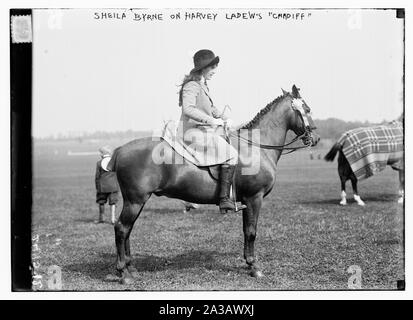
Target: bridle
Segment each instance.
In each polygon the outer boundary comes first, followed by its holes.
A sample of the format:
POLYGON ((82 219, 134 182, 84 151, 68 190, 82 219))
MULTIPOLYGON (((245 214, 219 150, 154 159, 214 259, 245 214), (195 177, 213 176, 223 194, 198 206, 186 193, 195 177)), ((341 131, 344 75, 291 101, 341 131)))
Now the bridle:
POLYGON ((279 150, 283 151, 288 150, 288 152, 283 152, 283 154, 287 154, 303 148, 309 148, 312 144, 312 135, 311 137, 312 129, 312 120, 308 112, 305 111, 303 107, 304 102, 300 99, 293 99, 291 103, 291 108, 295 111, 296 117, 300 116, 302 121, 304 124, 304 132, 300 135, 297 134, 296 137, 289 142, 283 145, 273 145, 261 144, 241 136, 239 133, 240 129, 234 132, 229 132, 229 135, 247 143, 250 145, 264 149, 275 150, 279 150), (290 145, 301 139, 303 142, 304 146, 299 146, 291 147, 290 145))

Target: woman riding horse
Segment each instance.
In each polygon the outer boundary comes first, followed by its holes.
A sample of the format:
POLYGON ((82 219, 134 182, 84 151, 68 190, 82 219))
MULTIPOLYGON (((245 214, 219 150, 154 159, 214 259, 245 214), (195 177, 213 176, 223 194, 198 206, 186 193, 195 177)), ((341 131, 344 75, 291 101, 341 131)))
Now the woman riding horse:
POLYGON ((238 158, 238 152, 226 140, 224 128, 224 124, 228 126, 232 122, 213 103, 207 83, 214 75, 220 59, 210 50, 203 49, 196 52, 193 58, 194 63, 194 67, 184 79, 179 94, 179 104, 182 108, 182 113, 178 133, 178 137, 182 139, 189 147, 199 151, 203 154, 200 166, 207 166, 220 164, 220 183, 219 202, 220 212, 235 211, 235 207, 233 202, 230 198, 230 190, 238 158))
MULTIPOLYGON (((299 94, 298 88, 294 85, 291 93, 283 91, 283 95, 278 97, 261 110, 253 119, 237 131, 230 133, 233 139, 233 145, 239 145, 239 160, 235 173, 236 197, 245 207, 243 211, 244 257, 252 276, 257 277, 263 276, 255 255, 255 243, 258 219, 264 197, 268 196, 275 184, 278 161, 283 151, 291 152, 298 149, 316 145, 320 138, 311 130, 315 129, 311 120, 310 109, 299 94), (287 130, 291 130, 297 135, 292 141, 285 143, 287 130), (294 147, 292 143, 301 139, 305 145, 294 147)), ((166 141, 148 137, 133 140, 116 149, 108 166, 109 170, 115 171, 123 197, 123 206, 122 211, 115 225, 115 238, 117 253, 116 269, 120 276, 120 283, 129 284, 138 271, 132 265, 132 258, 130 247, 130 235, 135 223, 151 195, 164 196, 202 204, 216 204, 219 200, 220 187, 207 170, 202 170, 192 163, 180 157, 166 141), (163 163, 157 163, 154 158, 159 149, 163 150, 165 157, 163 163), (173 159, 180 159, 175 164, 173 159)), ((182 93, 182 101, 186 100, 186 88, 190 89, 184 83, 182 93)), ((211 110, 212 117, 208 117, 209 126, 216 122, 211 110)), ((231 183, 230 175, 227 174, 225 187, 231 183)), ((225 140, 207 137, 215 143, 225 140)), ((203 98, 199 90, 195 101, 203 98)), ((202 85, 198 82, 192 81, 191 86, 202 85)), ((196 135, 200 131, 195 129, 196 135)), ((232 159, 226 155, 224 158, 232 159)))

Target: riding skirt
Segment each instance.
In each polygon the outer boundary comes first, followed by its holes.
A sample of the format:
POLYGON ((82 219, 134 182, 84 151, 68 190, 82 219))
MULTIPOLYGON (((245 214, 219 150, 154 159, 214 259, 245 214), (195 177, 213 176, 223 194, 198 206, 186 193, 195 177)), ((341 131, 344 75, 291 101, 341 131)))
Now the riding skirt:
POLYGON ((227 142, 224 131, 222 127, 214 128, 210 126, 197 126, 199 127, 187 129, 184 133, 178 131, 177 139, 182 140, 185 148, 193 157, 195 159, 198 166, 208 166, 222 164, 230 162, 232 164, 237 163, 238 153, 236 149, 227 142))

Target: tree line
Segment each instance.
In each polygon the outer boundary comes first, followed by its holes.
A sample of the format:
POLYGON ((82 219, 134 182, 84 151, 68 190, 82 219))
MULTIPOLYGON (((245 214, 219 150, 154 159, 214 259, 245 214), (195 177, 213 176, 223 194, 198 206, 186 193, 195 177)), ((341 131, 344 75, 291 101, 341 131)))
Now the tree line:
MULTIPOLYGON (((77 140, 80 142, 93 139, 99 140, 118 139, 133 139, 152 135, 152 131, 140 131, 128 129, 130 130, 118 131, 104 131, 86 132, 62 134, 60 133, 56 135, 43 138, 35 138, 35 140, 77 140)), ((363 122, 359 121, 346 121, 335 118, 329 118, 324 120, 314 119, 315 124, 317 128, 316 131, 322 139, 330 139, 335 140, 339 138, 345 131, 360 127, 366 127, 376 125, 379 123, 373 123, 366 121, 363 122)), ((383 121, 379 124, 387 123, 389 121, 383 121)))

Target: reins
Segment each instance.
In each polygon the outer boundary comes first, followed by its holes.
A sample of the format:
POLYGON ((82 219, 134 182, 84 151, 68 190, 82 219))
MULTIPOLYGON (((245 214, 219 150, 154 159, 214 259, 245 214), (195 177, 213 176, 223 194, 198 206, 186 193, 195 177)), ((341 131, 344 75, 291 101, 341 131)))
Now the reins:
POLYGON ((297 141, 301 138, 305 136, 307 133, 303 133, 302 135, 298 136, 296 136, 293 140, 286 144, 282 145, 270 145, 258 143, 254 141, 248 139, 232 132, 229 133, 233 137, 238 138, 243 141, 251 145, 264 149, 274 149, 278 150, 287 149, 287 150, 292 149, 296 149, 297 147, 286 147, 297 141))
POLYGON ((287 147, 300 139, 306 138, 309 135, 311 135, 311 131, 309 122, 305 113, 302 107, 302 101, 297 99, 293 99, 292 104, 293 109, 300 114, 303 121, 305 125, 305 130, 303 134, 297 136, 289 142, 283 145, 273 145, 261 144, 241 136, 239 134, 240 129, 238 129, 236 134, 233 132, 229 132, 228 128, 225 128, 227 126, 224 126, 225 131, 227 137, 230 136, 237 138, 242 141, 248 143, 248 144, 262 149, 273 150, 281 150, 283 154, 288 154, 300 149, 307 148, 311 146, 311 141, 305 141, 304 146, 287 147), (288 150, 288 152, 284 152, 282 151, 288 150))
POLYGON ((254 141, 250 140, 232 132, 229 132, 230 136, 237 138, 255 147, 262 148, 260 149, 275 150, 289 150, 288 152, 282 153, 284 154, 288 154, 297 150, 307 148, 309 147, 311 143, 307 144, 303 146, 293 147, 287 147, 290 145, 307 135, 307 131, 301 135, 297 136, 292 140, 286 144, 277 146, 278 145, 273 145, 258 143, 254 141))
POLYGON ((287 152, 282 154, 288 154, 300 149, 307 148, 312 144, 310 143, 303 146, 291 147, 287 147, 302 138, 306 136, 308 133, 307 131, 302 134, 298 136, 298 135, 292 140, 286 144, 282 145, 270 145, 258 143, 254 141, 250 140, 232 132, 229 133, 231 136, 239 139, 244 142, 248 143, 248 144, 262 149, 277 150, 290 150, 287 152))

